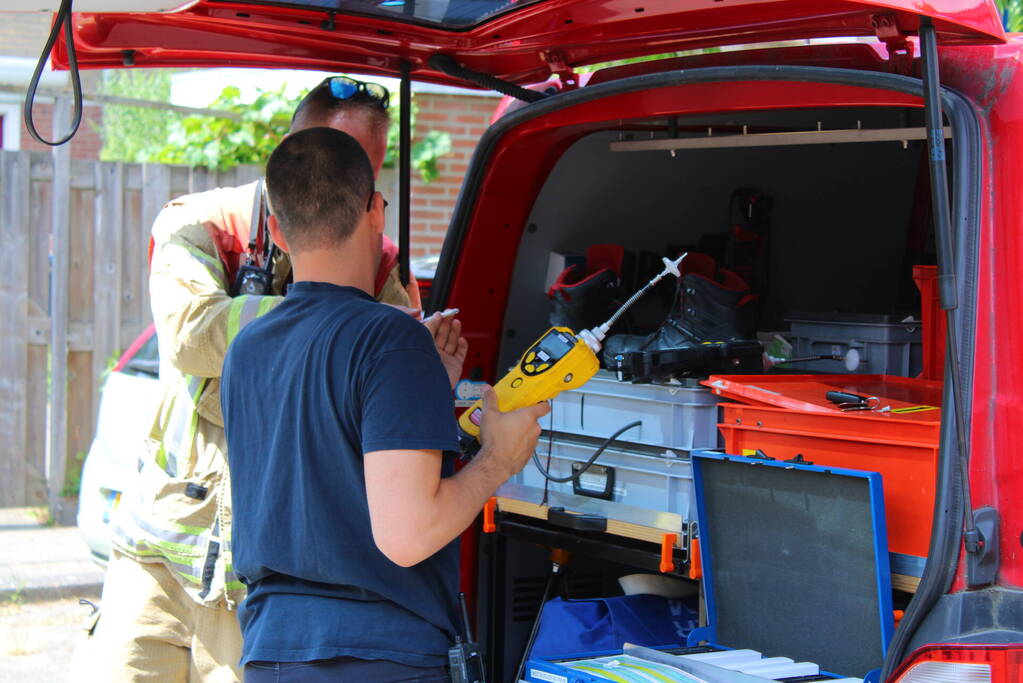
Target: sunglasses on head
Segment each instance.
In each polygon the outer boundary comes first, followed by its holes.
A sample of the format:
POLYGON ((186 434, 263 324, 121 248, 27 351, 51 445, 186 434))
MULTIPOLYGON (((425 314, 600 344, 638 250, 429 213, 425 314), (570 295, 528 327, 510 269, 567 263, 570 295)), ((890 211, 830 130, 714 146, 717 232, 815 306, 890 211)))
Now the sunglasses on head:
POLYGON ((326 79, 333 97, 339 100, 365 99, 377 103, 384 109, 389 108, 389 91, 384 87, 376 83, 368 83, 345 76, 336 76, 326 79))

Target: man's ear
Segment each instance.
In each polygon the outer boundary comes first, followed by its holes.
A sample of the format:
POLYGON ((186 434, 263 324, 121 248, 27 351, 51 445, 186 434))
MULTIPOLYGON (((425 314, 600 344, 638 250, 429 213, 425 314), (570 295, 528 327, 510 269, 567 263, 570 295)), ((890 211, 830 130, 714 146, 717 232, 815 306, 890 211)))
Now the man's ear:
POLYGON ((290 249, 284 236, 280 229, 279 223, 275 216, 271 214, 268 216, 267 225, 272 241, 285 253, 290 253, 290 249))
POLYGON ((386 228, 385 201, 381 192, 375 192, 371 203, 372 209, 370 213, 374 234, 383 234, 386 228))

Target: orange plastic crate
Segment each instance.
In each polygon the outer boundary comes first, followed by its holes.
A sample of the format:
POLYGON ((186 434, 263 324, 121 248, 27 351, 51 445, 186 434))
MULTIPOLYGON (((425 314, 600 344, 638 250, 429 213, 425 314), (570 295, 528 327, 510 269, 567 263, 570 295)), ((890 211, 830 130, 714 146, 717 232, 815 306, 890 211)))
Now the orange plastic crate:
POLYGON ((940 420, 940 409, 916 414, 912 420, 895 419, 889 414, 812 412, 766 406, 726 403, 721 405, 723 417, 719 427, 724 438, 726 452, 739 455, 758 450, 775 459, 788 460, 799 454, 819 466, 831 466, 878 472, 882 475, 889 547, 891 552, 926 558, 930 541, 937 469, 940 420))

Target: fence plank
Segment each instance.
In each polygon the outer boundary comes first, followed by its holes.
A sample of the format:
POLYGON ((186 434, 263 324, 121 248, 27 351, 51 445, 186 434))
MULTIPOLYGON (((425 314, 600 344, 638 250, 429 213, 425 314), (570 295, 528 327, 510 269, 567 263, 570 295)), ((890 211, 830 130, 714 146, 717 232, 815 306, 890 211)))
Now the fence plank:
MULTIPOLYGON (((136 255, 141 248, 139 243, 142 236, 140 228, 141 220, 141 191, 137 189, 133 190, 126 189, 123 204, 124 218, 122 236, 122 322, 133 329, 139 328, 142 318, 141 309, 142 289, 148 285, 146 273, 138 269, 136 255)), ((126 185, 130 178, 131 167, 125 166, 125 179, 126 185)), ((126 345, 130 343, 130 339, 125 339, 126 345)))
MULTIPOLYGON (((93 358, 94 354, 90 352, 70 352, 68 358, 67 442, 68 454, 65 478, 71 486, 80 481, 81 470, 85 455, 88 451, 93 437, 95 421, 94 414, 94 397, 98 394, 94 391, 93 358)), ((76 495, 77 492, 68 492, 68 495, 76 495)))
MULTIPOLYGON (((94 247, 96 192, 92 189, 71 189, 71 216, 69 242, 68 340, 67 427, 67 451, 65 479, 75 490, 66 495, 77 495, 75 483, 80 481, 81 467, 93 435, 95 386, 98 376, 93 371, 96 354, 91 350, 77 351, 76 336, 88 339, 90 350, 94 342, 93 328, 94 312, 94 274, 96 253, 94 247)), ((95 187, 95 171, 86 185, 95 187)))
POLYGON ((178 166, 176 167, 170 167, 170 174, 168 200, 172 198, 183 196, 191 193, 190 185, 191 177, 191 169, 187 167, 178 166))
MULTIPOLYGON (((52 171, 52 162, 46 167, 46 175, 42 177, 34 172, 32 176, 29 220, 31 227, 29 289, 30 303, 32 314, 48 315, 50 290, 50 256, 52 171)), ((28 153, 34 171, 38 168, 36 159, 41 153, 28 153)), ((48 344, 48 337, 36 341, 48 344)))
POLYGON ((47 346, 29 346, 27 372, 28 384, 27 407, 28 423, 27 427, 26 492, 26 505, 45 505, 47 501, 47 486, 46 477, 48 414, 48 373, 49 350, 47 346))
POLYGON ((71 160, 71 186, 73 190, 96 190, 94 169, 96 162, 86 160, 71 160))
POLYGON ((69 229, 68 314, 69 323, 84 323, 88 326, 93 321, 94 303, 94 262, 96 254, 94 250, 95 208, 95 191, 91 189, 72 189, 70 193, 71 208, 69 229))
POLYGON ((195 193, 202 192, 214 188, 216 179, 215 174, 211 174, 205 167, 190 168, 190 192, 195 193))
POLYGON ((40 316, 46 319, 46 324, 40 328, 30 327, 28 356, 27 439, 27 454, 26 474, 28 478, 27 499, 30 504, 46 504, 48 500, 46 475, 47 471, 47 444, 49 424, 49 323, 48 319, 51 269, 50 259, 52 192, 52 156, 41 152, 27 152, 31 167, 30 210, 29 309, 31 317, 40 316))
MULTIPOLYGON (((142 223, 141 228, 143 249, 139 253, 139 264, 147 264, 148 245, 153 223, 157 215, 162 208, 171 198, 170 167, 152 164, 145 164, 143 168, 142 201, 142 223)), ((142 288, 141 309, 143 327, 148 325, 152 320, 148 283, 142 288)))
POLYGON ((97 189, 95 215, 94 288, 93 349, 93 378, 101 378, 106 368, 107 359, 121 352, 125 347, 121 338, 121 290, 122 277, 123 187, 123 166, 120 162, 95 165, 96 185, 97 189))
MULTIPOLYGON (((66 407, 68 288, 70 233, 70 161, 70 149, 66 144, 53 148, 53 189, 51 198, 52 246, 53 251, 51 297, 51 365, 50 408, 47 479, 51 517, 63 521, 64 515, 61 493, 64 487, 67 457, 66 407)), ((70 101, 67 96, 57 97, 53 109, 53 130, 55 135, 62 135, 70 120, 70 101)))
POLYGON ((0 337, 0 436, 0 507, 26 505, 27 412, 28 380, 26 369, 28 357, 27 337, 29 288, 28 273, 30 242, 29 235, 28 204, 30 188, 28 155, 6 152, 0 154, 0 239, 5 247, 0 252, 0 271, 5 275, 0 280, 0 318, 3 322, 4 332, 0 337))
POLYGON ((142 186, 142 173, 143 165, 141 164, 133 163, 124 165, 124 184, 126 189, 131 190, 141 190, 142 186))
POLYGON ((241 186, 253 182, 262 176, 263 172, 263 168, 258 165, 246 165, 244 166, 239 166, 235 168, 235 179, 234 186, 241 186))

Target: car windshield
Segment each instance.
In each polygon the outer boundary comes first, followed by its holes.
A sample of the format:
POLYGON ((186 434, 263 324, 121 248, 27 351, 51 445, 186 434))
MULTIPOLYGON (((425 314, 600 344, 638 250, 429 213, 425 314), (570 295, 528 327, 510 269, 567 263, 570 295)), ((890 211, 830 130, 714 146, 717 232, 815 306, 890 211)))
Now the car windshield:
MULTIPOLYGON (((244 4, 257 4, 341 12, 345 13, 378 15, 388 18, 435 25, 455 29, 472 27, 502 13, 530 4, 537 0, 300 0, 296 2, 252 2, 248 0, 244 4)), ((243 0, 222 0, 226 3, 240 2, 243 0)))

